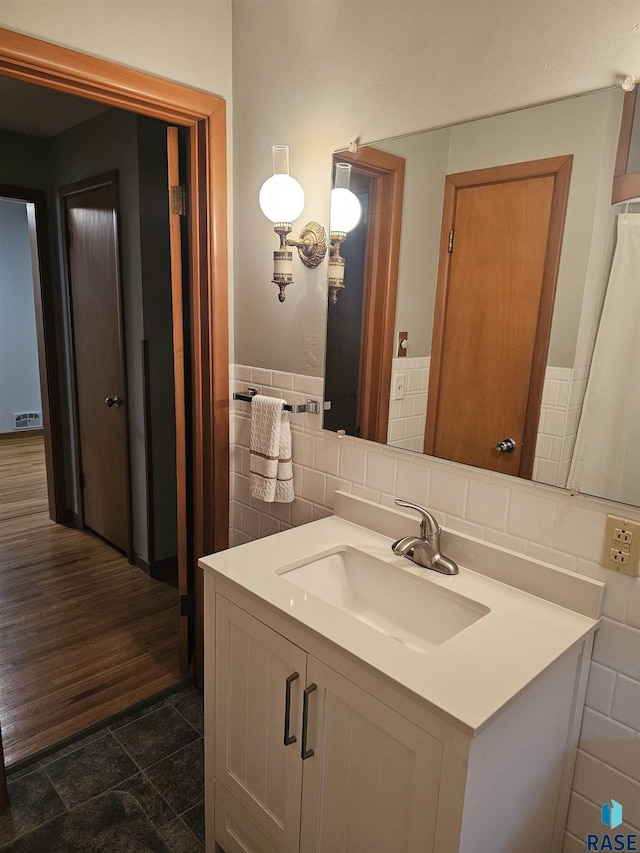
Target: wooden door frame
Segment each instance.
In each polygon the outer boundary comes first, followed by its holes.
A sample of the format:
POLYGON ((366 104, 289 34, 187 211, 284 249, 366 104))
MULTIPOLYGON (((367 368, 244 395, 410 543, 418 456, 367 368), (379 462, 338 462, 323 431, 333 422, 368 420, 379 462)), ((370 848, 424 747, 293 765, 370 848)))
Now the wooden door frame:
POLYGON ((460 189, 534 178, 553 177, 554 184, 549 222, 549 232, 543 277, 523 438, 524 445, 518 476, 531 480, 534 465, 536 438, 541 405, 548 349, 573 156, 566 155, 555 157, 446 175, 440 242, 436 297, 435 301, 424 453, 431 455, 435 444, 437 421, 437 407, 433 404, 439 397, 442 374, 442 358, 450 272, 452 255, 448 250, 451 230, 454 226, 456 210, 456 193, 460 189))
MULTIPOLYGON (((189 244, 190 269, 189 304, 192 326, 192 346, 191 350, 193 426, 192 517, 187 519, 187 483, 178 483, 178 526, 188 524, 195 557, 228 547, 229 482, 228 426, 229 416, 226 154, 226 103, 219 97, 0 27, 0 75, 60 91, 189 128, 189 168, 188 187, 190 199, 189 244)), ((196 603, 194 669, 197 681, 202 678, 202 571, 193 566, 196 603)), ((181 633, 188 619, 181 617, 181 633)))
POLYGON ((405 162, 404 158, 364 145, 355 152, 340 152, 333 157, 334 162, 344 162, 352 165, 352 170, 370 178, 369 221, 367 228, 358 407, 358 422, 360 426, 360 437, 385 444, 387 440, 397 290, 402 216, 405 162))
POLYGON ((612 190, 612 205, 640 196, 640 173, 627 172, 628 162, 630 153, 635 111, 638 104, 638 87, 624 95, 620 130, 616 157, 612 190))
MULTIPOLYGON (((116 199, 116 256, 117 262, 116 293, 118 320, 118 345, 120 364, 120 387, 125 403, 125 420, 126 492, 127 558, 130 565, 134 563, 131 479, 130 432, 129 414, 130 408, 128 389, 124 307, 122 287, 122 268, 118 176, 116 171, 88 178, 60 187, 58 193, 62 232, 65 237, 64 256, 61 265, 64 274, 62 278, 62 294, 69 331, 68 351, 72 377, 70 396, 73 425, 72 451, 74 458, 74 469, 78 511, 78 526, 84 526, 84 495, 81 477, 83 470, 80 431, 75 334, 68 239, 69 227, 66 200, 89 190, 111 187, 115 190, 116 199)), ((151 501, 151 495, 147 493, 147 502, 151 501)))
POLYGON ((36 334, 46 466, 47 488, 49 514, 52 520, 62 523, 68 520, 65 504, 65 491, 59 386, 58 369, 47 370, 47 353, 56 353, 54 318, 54 294, 50 263, 47 205, 45 192, 29 188, 11 186, 0 184, 0 196, 23 201, 27 204, 27 210, 33 279, 36 334))

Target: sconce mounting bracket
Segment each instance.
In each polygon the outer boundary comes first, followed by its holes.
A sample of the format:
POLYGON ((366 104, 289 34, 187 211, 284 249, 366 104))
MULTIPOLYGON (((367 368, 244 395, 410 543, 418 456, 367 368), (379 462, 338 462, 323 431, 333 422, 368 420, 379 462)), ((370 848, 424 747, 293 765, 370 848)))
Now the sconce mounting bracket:
POLYGON ((327 250, 326 233, 324 228, 318 222, 310 221, 301 231, 299 240, 287 240, 287 245, 298 247, 299 256, 304 265, 310 268, 315 268, 321 264, 325 256, 327 250))

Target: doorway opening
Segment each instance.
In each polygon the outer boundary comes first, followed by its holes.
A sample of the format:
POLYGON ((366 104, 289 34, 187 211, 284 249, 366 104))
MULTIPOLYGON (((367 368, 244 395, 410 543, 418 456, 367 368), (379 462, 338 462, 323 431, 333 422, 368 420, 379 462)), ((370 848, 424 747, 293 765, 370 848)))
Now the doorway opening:
MULTIPOLYGON (((172 123, 184 129, 188 167, 186 189, 190 204, 186 238, 191 263, 184 283, 184 300, 180 310, 189 318, 191 334, 184 357, 191 380, 192 397, 176 409, 176 434, 182 438, 176 448, 177 475, 178 572, 181 601, 180 632, 181 668, 201 681, 202 663, 202 610, 201 579, 195 564, 197 556, 226 547, 228 531, 228 363, 227 340, 226 215, 225 103, 219 98, 2 29, 0 44, 0 77, 43 85, 55 91, 77 95, 102 104, 172 123)), ((56 515, 65 504, 65 471, 56 468, 59 414, 55 409, 60 399, 54 370, 47 372, 48 391, 42 402, 48 477, 51 471, 50 499, 56 515)), ((58 353, 58 329, 43 322, 42 335, 48 353, 58 353)), ((44 221, 39 234, 46 240, 48 224, 44 221)), ((48 289, 43 285, 43 302, 48 289)))

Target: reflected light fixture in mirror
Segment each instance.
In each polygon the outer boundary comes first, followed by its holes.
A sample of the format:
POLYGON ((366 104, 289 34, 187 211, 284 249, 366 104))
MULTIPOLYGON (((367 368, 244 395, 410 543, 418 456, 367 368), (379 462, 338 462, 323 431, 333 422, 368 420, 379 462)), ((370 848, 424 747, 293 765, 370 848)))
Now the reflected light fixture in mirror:
POLYGON ((274 223, 274 230, 280 237, 280 248, 274 252, 274 268, 273 281, 279 288, 278 298, 280 302, 285 302, 285 288, 293 282, 293 253, 288 247, 297 246, 302 263, 311 268, 316 268, 322 261, 326 253, 326 236, 324 228, 316 222, 310 222, 303 228, 298 241, 286 238, 292 229, 292 222, 298 218, 304 209, 305 199, 303 188, 298 181, 289 174, 289 147, 285 145, 274 145, 272 150, 273 156, 273 175, 265 181, 260 190, 259 197, 260 208, 266 217, 274 223))
POLYGON ((351 164, 343 163, 337 163, 335 169, 334 187, 331 192, 330 215, 330 251, 328 284, 329 290, 329 302, 336 305, 338 289, 344 288, 344 259, 340 253, 340 247, 350 231, 354 229, 360 220, 362 213, 362 209, 359 199, 349 188, 351 172, 351 164))

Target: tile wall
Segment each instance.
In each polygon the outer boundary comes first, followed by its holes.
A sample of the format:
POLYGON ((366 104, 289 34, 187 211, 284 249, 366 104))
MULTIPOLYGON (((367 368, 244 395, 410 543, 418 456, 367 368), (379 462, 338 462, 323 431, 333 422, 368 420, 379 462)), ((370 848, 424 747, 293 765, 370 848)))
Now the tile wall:
POLYGON ((550 366, 546 369, 534 464, 533 477, 536 481, 552 485, 566 487, 589 370, 588 367, 571 369, 550 366))
MULTIPOLYGON (((291 504, 266 504, 249 496, 249 452, 250 404, 236 402, 231 409, 231 543, 235 545, 332 514, 333 493, 338 488, 389 506, 397 495, 428 506, 445 526, 607 583, 602 623, 596 637, 564 849, 564 853, 584 853, 587 833, 601 832, 600 806, 612 797, 624 805, 624 822, 617 832, 640 832, 640 581, 603 569, 597 564, 607 512, 640 520, 640 510, 587 496, 572 497, 566 491, 370 443, 322 431, 322 415, 290 415, 293 443, 295 501, 291 504)), ((232 366, 232 390, 243 390, 250 384, 261 387, 262 393, 280 396, 293 403, 322 398, 322 379, 237 365, 232 366)))
POLYGON ((388 435, 388 445, 418 452, 423 450, 429 378, 430 357, 397 357, 392 359, 392 367, 388 435))

